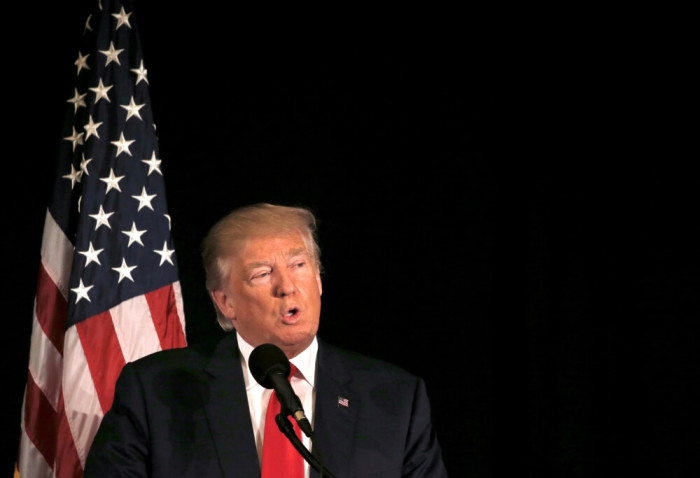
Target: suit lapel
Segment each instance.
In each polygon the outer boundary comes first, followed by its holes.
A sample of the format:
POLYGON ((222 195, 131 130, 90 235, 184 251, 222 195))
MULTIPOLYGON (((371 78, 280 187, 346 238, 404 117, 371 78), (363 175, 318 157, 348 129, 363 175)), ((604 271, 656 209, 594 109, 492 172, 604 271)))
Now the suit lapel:
POLYGON ((211 378, 208 388, 209 399, 205 411, 224 477, 237 478, 260 476, 260 470, 241 366, 235 334, 234 332, 220 341, 206 369, 211 378))
MULTIPOLYGON (((315 409, 313 451, 320 458, 327 469, 336 476, 351 474, 350 463, 354 444, 355 428, 360 407, 359 395, 354 392, 350 376, 332 347, 323 343, 319 339, 319 347, 317 359, 317 389, 315 409)), ((319 474, 312 470, 311 476, 316 478, 319 474)))
MULTIPOLYGON (((203 396, 209 395, 205 411, 223 475, 228 478, 247 478, 260 476, 260 469, 235 334, 231 334, 219 342, 205 371, 210 376, 210 382, 202 385, 203 396)), ((327 469, 337 476, 352 475, 351 462, 357 419, 360 408, 359 394, 355 392, 351 378, 335 349, 319 340, 316 384, 317 388, 314 421, 313 453, 320 458, 327 469)), ((311 477, 319 477, 318 473, 311 469, 311 477)))

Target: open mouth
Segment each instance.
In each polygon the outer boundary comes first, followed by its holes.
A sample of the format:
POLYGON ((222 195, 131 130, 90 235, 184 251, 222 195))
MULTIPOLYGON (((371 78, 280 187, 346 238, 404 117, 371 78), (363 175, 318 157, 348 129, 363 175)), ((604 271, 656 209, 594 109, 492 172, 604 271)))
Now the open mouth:
POLYGON ((288 309, 284 315, 285 319, 290 319, 294 317, 299 313, 299 309, 296 307, 291 307, 293 308, 288 309))

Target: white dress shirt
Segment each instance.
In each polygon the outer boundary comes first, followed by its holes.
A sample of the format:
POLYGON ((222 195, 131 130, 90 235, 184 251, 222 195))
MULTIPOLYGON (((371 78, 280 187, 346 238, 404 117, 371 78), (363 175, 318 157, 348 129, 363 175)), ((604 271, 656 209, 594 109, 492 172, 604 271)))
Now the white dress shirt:
MULTIPOLYGON (((248 364, 249 357, 254 348, 237 334, 238 347, 241 353, 241 362, 250 412, 259 460, 262 464, 262 452, 267 406, 273 390, 265 388, 257 382, 250 371, 248 364)), ((315 399, 315 390, 314 386, 316 358, 318 345, 315 337, 310 346, 297 356, 290 360, 297 368, 299 372, 291 378, 290 382, 294 391, 300 399, 305 414, 313 426, 313 414, 315 399)), ((302 432, 302 442, 307 449, 311 450, 310 438, 302 432)), ((309 477, 310 465, 304 460, 305 477, 309 477)))

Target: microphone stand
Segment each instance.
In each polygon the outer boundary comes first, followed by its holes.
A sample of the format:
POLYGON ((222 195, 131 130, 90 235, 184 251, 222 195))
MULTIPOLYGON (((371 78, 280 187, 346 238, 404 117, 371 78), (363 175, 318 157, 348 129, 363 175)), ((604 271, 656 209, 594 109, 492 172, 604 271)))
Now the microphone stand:
POLYGON ((314 457, 298 438, 288 418, 281 413, 275 416, 275 420, 280 430, 289 440, 292 444, 312 467, 319 473, 321 477, 336 478, 315 456, 314 457))

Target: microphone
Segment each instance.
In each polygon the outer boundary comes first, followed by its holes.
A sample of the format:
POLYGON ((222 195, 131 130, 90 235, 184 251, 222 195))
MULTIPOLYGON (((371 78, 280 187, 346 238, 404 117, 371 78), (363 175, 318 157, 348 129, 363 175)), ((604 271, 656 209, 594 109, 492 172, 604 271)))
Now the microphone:
POLYGON ((291 369, 289 361, 280 348, 270 343, 258 345, 251 353, 249 359, 249 367, 254 378, 263 387, 274 390, 280 403, 283 413, 291 414, 307 437, 311 437, 313 433, 310 423, 305 414, 300 400, 293 390, 288 378, 291 369))

